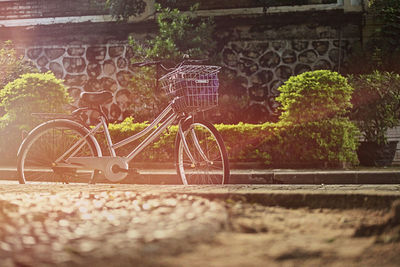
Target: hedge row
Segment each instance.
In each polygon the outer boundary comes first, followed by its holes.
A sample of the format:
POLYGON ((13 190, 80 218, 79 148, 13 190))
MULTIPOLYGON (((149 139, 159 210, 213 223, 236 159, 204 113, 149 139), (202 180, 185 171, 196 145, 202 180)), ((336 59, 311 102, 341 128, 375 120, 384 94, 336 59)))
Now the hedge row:
MULTIPOLYGON (((346 119, 331 119, 322 121, 301 124, 279 123, 250 124, 242 123, 231 125, 219 124, 215 125, 222 136, 226 145, 230 162, 259 162, 271 167, 340 166, 344 164, 357 165, 358 161, 356 153, 358 131, 356 127, 346 119)), ((137 156, 136 161, 169 162, 173 161, 175 136, 178 130, 178 126, 171 126, 160 138, 146 148, 137 156)), ((149 126, 144 123, 134 123, 132 119, 128 118, 123 123, 110 125, 110 133, 114 143, 130 136, 149 126)), ((7 153, 1 153, 0 162, 14 163, 18 143, 7 145, 7 153)), ((127 155, 138 142, 138 141, 117 150, 118 155, 127 155)), ((104 137, 102 133, 96 137, 104 144, 104 137)))
MULTIPOLYGON (((230 161, 238 162, 258 161, 270 166, 340 166, 344 164, 358 165, 356 151, 358 144, 357 139, 360 131, 346 118, 339 118, 298 124, 280 122, 276 123, 252 124, 241 123, 233 125, 216 124, 216 127, 224 139, 228 152, 230 161)), ((174 142, 178 127, 172 125, 159 139, 139 154, 136 160, 143 161, 171 161, 174 153, 174 142)), ((147 127, 146 123, 133 123, 132 119, 128 118, 123 123, 110 125, 110 133, 113 140, 118 141, 128 137, 147 127)), ((136 143, 134 143, 118 150, 123 155, 127 155, 136 143)))

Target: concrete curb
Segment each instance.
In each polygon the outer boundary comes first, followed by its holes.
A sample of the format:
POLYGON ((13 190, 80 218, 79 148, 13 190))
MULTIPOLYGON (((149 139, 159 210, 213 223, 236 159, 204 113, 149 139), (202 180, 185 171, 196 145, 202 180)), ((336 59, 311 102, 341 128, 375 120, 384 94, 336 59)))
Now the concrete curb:
MULTIPOLYGON (((400 170, 390 169, 353 170, 297 170, 247 169, 233 169, 231 172, 230 184, 235 184, 400 184, 400 170)), ((182 184, 174 169, 139 169, 139 175, 129 176, 120 183, 132 184, 182 184)), ((0 167, 0 180, 17 180, 16 167, 0 167)), ((102 179, 97 182, 108 182, 102 179)))
MULTIPOLYGON (((388 170, 353 171, 339 170, 326 171, 316 170, 266 170, 231 170, 230 184, 400 184, 400 171, 388 170)), ((127 178, 123 183, 144 184, 181 184, 175 170, 139 170, 140 175, 127 178)))

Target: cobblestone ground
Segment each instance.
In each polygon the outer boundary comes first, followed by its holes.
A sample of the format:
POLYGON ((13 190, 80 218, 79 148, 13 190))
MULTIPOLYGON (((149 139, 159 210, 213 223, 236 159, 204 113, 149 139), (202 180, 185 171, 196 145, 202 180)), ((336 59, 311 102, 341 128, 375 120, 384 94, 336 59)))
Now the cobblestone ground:
POLYGON ((393 215, 393 210, 372 210, 364 209, 342 210, 270 207, 238 200, 211 200, 188 194, 173 194, 152 186, 127 187, 74 185, 48 186, 0 185, 0 266, 207 266, 295 266, 301 264, 309 266, 333 265, 344 266, 398 266, 400 260, 399 231, 370 233, 362 227, 383 225, 400 214, 393 215), (355 232, 364 229, 359 237, 355 237, 355 232))

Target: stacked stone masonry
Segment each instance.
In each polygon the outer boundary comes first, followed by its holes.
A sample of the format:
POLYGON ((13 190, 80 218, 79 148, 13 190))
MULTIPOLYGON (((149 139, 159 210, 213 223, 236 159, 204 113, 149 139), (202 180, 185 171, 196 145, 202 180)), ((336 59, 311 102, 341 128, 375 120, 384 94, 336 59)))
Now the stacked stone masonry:
POLYGON ((240 86, 246 89, 249 96, 253 104, 258 104, 265 107, 269 113, 274 113, 276 109, 277 105, 275 98, 279 93, 277 89, 291 76, 300 74, 307 71, 324 69, 337 71, 340 66, 350 51, 353 43, 358 40, 319 39, 321 40, 282 40, 260 41, 237 41, 229 42, 222 51, 223 65, 236 77, 241 81, 240 86))
POLYGON ((44 47, 29 47, 22 50, 26 59, 31 61, 43 72, 52 71, 56 77, 64 80, 70 94, 75 100, 74 104, 78 106, 78 97, 82 91, 99 91, 106 90, 114 93, 114 98, 112 102, 106 104, 104 108, 107 114, 112 121, 122 120, 127 114, 130 103, 130 94, 127 88, 132 72, 130 65, 130 59, 133 55, 132 48, 124 43, 114 43, 94 46, 86 45, 80 45, 76 46, 72 45, 44 47))
MULTIPOLYGON (((321 39, 319 40, 307 40, 233 41, 226 43, 221 52, 223 67, 241 80, 240 86, 247 92, 251 101, 250 105, 263 106, 271 115, 275 112, 277 104, 274 99, 278 94, 277 88, 292 75, 297 75, 305 71, 323 69, 338 70, 340 59, 341 63, 351 49, 352 44, 355 40, 321 39)), ((31 47, 22 49, 26 59, 31 60, 42 72, 51 71, 59 78, 63 80, 75 102, 77 107, 79 94, 83 91, 99 91, 106 90, 114 93, 114 99, 104 107, 111 121, 120 121, 129 114, 129 107, 131 103, 129 88, 129 82, 135 69, 131 67, 130 59, 135 55, 133 49, 125 42, 112 42, 107 44, 91 45, 67 45, 31 47)))
MULTIPOLYGON (((250 96, 250 110, 260 115, 261 119, 268 120, 270 114, 274 115, 277 105, 274 98, 278 95, 277 88, 291 76, 310 70, 324 69, 337 70, 346 63, 346 59, 351 52, 354 43, 360 40, 359 21, 355 19, 345 23, 341 20, 347 16, 335 11, 328 10, 323 12, 312 12, 314 18, 304 19, 312 13, 302 12, 285 13, 268 16, 264 14, 251 15, 245 20, 240 16, 223 16, 217 20, 217 34, 215 35, 223 69, 235 77, 235 86, 229 87, 228 93, 232 90, 237 94, 250 96), (320 20, 322 15, 332 19, 328 21, 320 20), (295 14, 297 19, 290 20, 295 14)), ((149 25, 155 22, 149 20, 140 24, 125 24, 115 25, 111 22, 93 23, 64 23, 52 25, 40 25, 10 28, 6 36, 17 37, 17 46, 21 48, 26 59, 30 60, 43 72, 50 70, 59 78, 63 79, 76 105, 79 94, 83 91, 94 91, 107 90, 114 93, 114 100, 104 106, 111 121, 119 121, 129 114, 129 107, 131 102, 129 82, 135 69, 131 67, 130 60, 135 53, 126 41, 129 35, 141 39, 146 39, 145 34, 155 33, 149 25), (58 34, 58 29, 63 29, 65 34, 58 34)), ((22 18, 46 18, 104 14, 104 0, 73 0, 69 1, 55 0, 29 0, 17 1, 0 1, 0 19, 22 18)), ((206 7, 213 8, 227 7, 232 8, 259 6, 263 4, 276 5, 292 4, 291 0, 279 1, 272 0, 262 1, 241 0, 236 2, 222 1, 220 7, 214 6, 215 1, 202 1, 206 7)), ((305 0, 300 2, 305 5, 330 4, 337 2, 333 0, 305 0)), ((178 3, 187 6, 192 0, 185 0, 178 3)))

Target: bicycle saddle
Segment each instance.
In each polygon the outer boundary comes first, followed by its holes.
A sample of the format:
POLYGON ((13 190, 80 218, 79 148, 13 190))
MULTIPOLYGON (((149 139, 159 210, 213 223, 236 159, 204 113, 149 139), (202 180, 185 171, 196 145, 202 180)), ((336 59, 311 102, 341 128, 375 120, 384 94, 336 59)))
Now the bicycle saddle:
POLYGON ((82 92, 80 95, 80 99, 85 102, 89 104, 94 104, 99 105, 104 103, 112 99, 113 96, 111 92, 106 91, 102 91, 100 92, 82 92))

